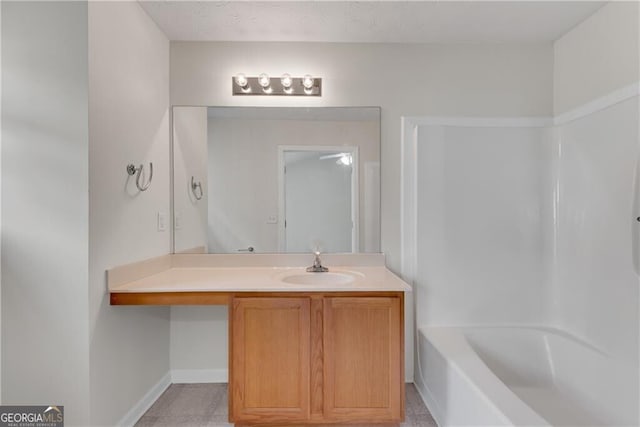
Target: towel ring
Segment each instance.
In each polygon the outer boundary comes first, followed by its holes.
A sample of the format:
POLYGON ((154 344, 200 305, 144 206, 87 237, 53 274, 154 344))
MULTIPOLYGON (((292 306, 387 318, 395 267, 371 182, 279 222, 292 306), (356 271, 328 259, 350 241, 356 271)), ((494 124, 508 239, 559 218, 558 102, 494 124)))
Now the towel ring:
POLYGON ((143 165, 141 164, 138 168, 133 164, 129 164, 126 168, 128 175, 132 176, 137 173, 136 180, 136 184, 137 188, 141 191, 146 191, 149 187, 152 181, 153 175, 153 165, 151 161, 149 164, 149 175, 148 182, 144 186, 140 184, 140 181, 143 170, 143 165))
POLYGON ((197 200, 201 200, 203 196, 203 192, 201 184, 201 182, 195 182, 194 177, 193 175, 191 178, 191 189, 193 194, 196 199, 197 200), (197 191, 199 188, 199 192, 197 191))

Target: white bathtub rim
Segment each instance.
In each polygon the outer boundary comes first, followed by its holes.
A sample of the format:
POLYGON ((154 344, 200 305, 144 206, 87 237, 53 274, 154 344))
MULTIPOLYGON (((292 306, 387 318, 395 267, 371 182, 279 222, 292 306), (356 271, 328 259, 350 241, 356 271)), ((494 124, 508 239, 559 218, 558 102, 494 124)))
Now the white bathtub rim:
MULTIPOLYGON (((506 420, 513 425, 530 425, 534 423, 529 417, 532 412, 538 420, 535 424, 551 425, 543 416, 531 407, 514 392, 488 367, 474 348, 469 340, 475 330, 481 333, 485 330, 508 329, 550 334, 585 348, 604 358, 613 358, 610 354, 585 340, 581 339, 567 331, 546 325, 522 324, 502 324, 496 325, 484 324, 476 325, 433 325, 416 328, 416 339, 419 340, 421 335, 429 341, 433 347, 442 357, 445 364, 451 367, 452 371, 467 381, 470 389, 476 391, 479 398, 498 414, 503 414, 506 420), (470 355, 471 357, 460 357, 460 355, 470 355)), ((416 366, 420 395, 430 408, 435 405, 438 418, 439 425, 445 425, 444 421, 447 414, 442 412, 435 402, 432 391, 426 382, 420 364, 424 360, 419 353, 421 347, 417 345, 418 356, 416 360, 416 366)), ((626 366, 628 362, 618 360, 617 362, 626 366)), ((634 364, 633 368, 637 373, 638 367, 634 364)))
POLYGON ((485 329, 513 329, 536 330, 553 334, 565 338, 578 344, 584 346, 597 353, 605 357, 612 357, 610 352, 596 345, 585 338, 577 335, 565 329, 547 324, 527 323, 515 323, 511 324, 507 323, 493 324, 489 323, 475 324, 461 324, 435 324, 418 326, 416 330, 431 328, 446 328, 464 330, 474 329, 478 330, 485 329))
MULTIPOLYGON (((419 327, 418 332, 431 341, 434 347, 443 357, 447 364, 458 374, 465 379, 489 407, 503 419, 505 425, 526 426, 552 426, 549 422, 528 405, 497 377, 478 355, 468 342, 461 330, 466 327, 441 326, 419 327), (473 357, 460 360, 461 354, 472 355, 473 357), (479 379, 486 385, 484 387, 478 384, 479 379), (448 343, 442 343, 444 339, 448 343)), ((433 398, 433 394, 424 380, 420 363, 420 355, 418 355, 418 376, 431 402, 424 401, 436 407, 436 412, 439 412, 437 421, 439 426, 445 426, 443 414, 433 398)), ((475 329, 477 326, 470 326, 475 329)))

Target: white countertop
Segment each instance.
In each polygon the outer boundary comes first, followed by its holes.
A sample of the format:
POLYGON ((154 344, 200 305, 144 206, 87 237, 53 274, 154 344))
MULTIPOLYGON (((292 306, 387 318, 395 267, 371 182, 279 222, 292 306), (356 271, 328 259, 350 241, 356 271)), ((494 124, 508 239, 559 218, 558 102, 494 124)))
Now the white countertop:
POLYGON ((342 266, 333 268, 328 265, 330 273, 343 273, 352 276, 355 280, 346 284, 300 284, 288 283, 282 280, 286 276, 297 274, 321 275, 325 273, 307 273, 303 267, 174 267, 134 280, 119 284, 109 284, 109 291, 122 293, 189 292, 377 292, 410 292, 412 287, 383 266, 342 266))

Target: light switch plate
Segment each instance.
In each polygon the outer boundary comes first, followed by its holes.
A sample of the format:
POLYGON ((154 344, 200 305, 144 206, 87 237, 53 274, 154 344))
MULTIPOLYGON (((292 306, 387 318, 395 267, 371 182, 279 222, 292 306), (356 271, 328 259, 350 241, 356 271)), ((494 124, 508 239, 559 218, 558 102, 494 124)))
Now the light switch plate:
POLYGON ((268 216, 266 223, 269 224, 277 224, 278 221, 277 216, 278 215, 272 215, 268 216))
POLYGON ((158 212, 157 219, 157 231, 161 232, 166 231, 167 227, 167 214, 164 212, 158 212))
POLYGON ((182 222, 183 224, 182 218, 182 214, 180 213, 176 213, 175 219, 175 223, 174 225, 176 230, 178 230, 182 229, 182 222))

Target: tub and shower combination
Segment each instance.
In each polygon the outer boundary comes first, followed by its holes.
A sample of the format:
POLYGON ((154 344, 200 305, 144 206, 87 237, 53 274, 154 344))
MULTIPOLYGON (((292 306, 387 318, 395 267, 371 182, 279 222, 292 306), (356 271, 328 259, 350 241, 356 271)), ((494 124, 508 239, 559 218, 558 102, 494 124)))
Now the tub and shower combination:
POLYGON ((639 375, 638 371, 640 224, 636 219, 640 214, 639 124, 640 85, 636 84, 569 114, 551 119, 502 119, 406 118, 404 124, 403 175, 403 274, 414 283, 415 327, 414 377, 416 386, 440 426, 514 425, 523 426, 630 426, 639 424, 639 375))
POLYGON ((453 328, 449 327, 422 328, 418 332, 419 356, 416 384, 430 410, 441 425, 597 426, 621 426, 634 425, 637 394, 628 378, 634 374, 634 367, 618 364, 613 358, 589 344, 558 330, 546 328, 492 327, 453 328), (626 383, 627 389, 621 389, 626 383))

